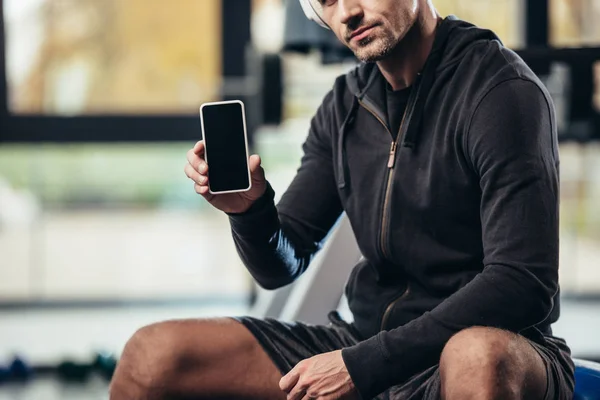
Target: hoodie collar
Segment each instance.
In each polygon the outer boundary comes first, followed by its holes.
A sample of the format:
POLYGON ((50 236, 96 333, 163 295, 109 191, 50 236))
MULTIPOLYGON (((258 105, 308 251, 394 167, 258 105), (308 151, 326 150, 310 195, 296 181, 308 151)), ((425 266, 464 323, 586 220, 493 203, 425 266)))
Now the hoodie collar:
MULTIPOLYGON (((411 91, 407 105, 405 117, 400 134, 402 139, 401 147, 413 148, 417 145, 418 133, 420 128, 424 106, 427 96, 434 82, 438 71, 460 59, 464 53, 476 40, 499 40, 495 34, 488 30, 481 29, 450 15, 443 20, 437 29, 431 51, 422 70, 411 87, 411 91), (451 35, 453 40, 448 40, 451 35)), ((339 173, 338 186, 341 189, 346 187, 346 181, 345 138, 353 123, 360 103, 368 106, 382 121, 386 121, 385 108, 384 84, 385 79, 375 63, 367 63, 359 66, 349 73, 346 80, 348 88, 353 95, 352 104, 339 130, 338 143, 338 169, 339 173)))
MULTIPOLYGON (((442 21, 437 29, 431 51, 421 72, 411 86, 411 91, 407 105, 402 134, 402 147, 414 147, 416 143, 416 135, 422 114, 422 109, 429 90, 433 84, 437 69, 440 65, 448 39, 450 31, 458 19, 452 15, 442 21)), ((376 63, 370 63, 354 70, 355 78, 348 80, 348 86, 358 101, 368 107, 382 121, 386 121, 385 104, 385 80, 376 63), (361 87, 360 82, 366 78, 366 83, 361 87)), ((351 107, 351 112, 356 112, 356 107, 351 107)))

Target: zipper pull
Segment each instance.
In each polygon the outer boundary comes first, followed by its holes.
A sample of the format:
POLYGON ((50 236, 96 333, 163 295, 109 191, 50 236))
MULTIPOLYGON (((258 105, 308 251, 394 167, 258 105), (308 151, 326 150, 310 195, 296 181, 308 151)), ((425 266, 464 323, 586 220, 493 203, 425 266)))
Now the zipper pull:
POLYGON ((394 141, 391 146, 390 151, 387 167, 391 169, 394 168, 395 162, 395 155, 396 151, 397 143, 398 142, 394 141))

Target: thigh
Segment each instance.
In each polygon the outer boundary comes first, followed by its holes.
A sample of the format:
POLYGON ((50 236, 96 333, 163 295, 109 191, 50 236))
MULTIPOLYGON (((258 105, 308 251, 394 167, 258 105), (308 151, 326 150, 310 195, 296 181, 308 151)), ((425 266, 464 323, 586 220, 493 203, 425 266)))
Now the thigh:
POLYGON ((191 398, 196 398, 197 389, 201 387, 202 398, 271 399, 281 399, 285 398, 278 385, 282 375, 251 333, 238 322, 232 319, 220 319, 201 323, 190 321, 181 325, 181 332, 188 344, 186 349, 188 360, 180 378, 181 382, 182 393, 192 394, 191 398))
POLYGON ((228 318, 214 319, 168 321, 151 325, 141 329, 129 340, 124 350, 111 385, 111 400, 154 399, 285 399, 285 395, 279 388, 278 384, 282 375, 252 334, 238 321, 228 318))

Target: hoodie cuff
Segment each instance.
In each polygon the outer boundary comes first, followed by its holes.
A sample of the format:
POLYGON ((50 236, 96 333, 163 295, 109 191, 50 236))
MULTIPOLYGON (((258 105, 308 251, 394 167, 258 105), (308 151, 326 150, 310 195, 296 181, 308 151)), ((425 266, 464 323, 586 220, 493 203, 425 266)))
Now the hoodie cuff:
POLYGON ((263 195, 253 203, 249 209, 242 213, 227 213, 232 229, 237 233, 242 235, 249 234, 256 234, 257 228, 262 226, 261 230, 267 227, 273 219, 278 220, 277 215, 277 211, 274 202, 275 193, 268 180, 266 183, 266 189, 263 195))
POLYGON ((380 336, 376 335, 367 340, 342 350, 342 356, 351 378, 359 394, 361 399, 367 400, 375 397, 390 387, 394 386, 398 382, 393 378, 398 376, 395 366, 389 360, 386 352, 380 341, 380 336))

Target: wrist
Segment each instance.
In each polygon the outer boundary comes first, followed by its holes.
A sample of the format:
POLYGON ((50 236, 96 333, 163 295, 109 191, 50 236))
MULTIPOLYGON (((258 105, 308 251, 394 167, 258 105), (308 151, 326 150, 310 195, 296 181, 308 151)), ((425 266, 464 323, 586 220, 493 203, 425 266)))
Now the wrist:
POLYGON ((268 181, 266 181, 264 190, 261 196, 255 200, 251 202, 247 208, 238 212, 226 212, 226 214, 233 217, 249 215, 255 214, 260 212, 269 206, 273 202, 274 198, 274 191, 268 181))

